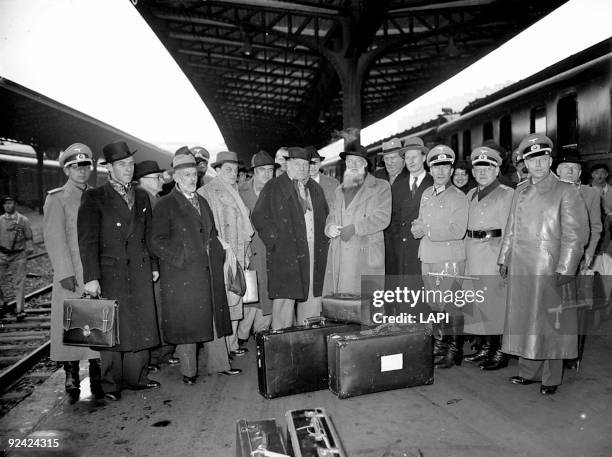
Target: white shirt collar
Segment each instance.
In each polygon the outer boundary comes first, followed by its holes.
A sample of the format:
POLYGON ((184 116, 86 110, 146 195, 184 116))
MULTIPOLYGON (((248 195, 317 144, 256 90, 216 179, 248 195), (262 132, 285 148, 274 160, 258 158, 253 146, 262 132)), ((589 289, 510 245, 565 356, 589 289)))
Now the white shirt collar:
POLYGON ((416 184, 418 188, 420 186, 427 173, 425 173, 427 172, 423 169, 419 174, 415 175, 410 174, 410 183, 412 186, 412 182, 415 176, 417 179, 416 184))

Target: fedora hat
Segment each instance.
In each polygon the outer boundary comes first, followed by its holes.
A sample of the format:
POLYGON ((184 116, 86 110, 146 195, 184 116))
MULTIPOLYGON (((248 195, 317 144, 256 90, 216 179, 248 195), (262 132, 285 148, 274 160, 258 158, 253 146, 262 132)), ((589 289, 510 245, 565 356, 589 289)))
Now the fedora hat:
POLYGON ((346 146, 344 151, 339 154, 339 155, 342 160, 346 160, 346 155, 351 155, 361 157, 368 160, 368 152, 366 148, 356 142, 351 142, 346 146))
POLYGON ((184 146, 176 150, 174 157, 172 161, 172 168, 174 172, 179 169, 188 168, 196 168, 196 160, 195 158, 187 146, 184 146))
POLYGON ((415 136, 407 138, 404 142, 404 146, 400 150, 402 154, 409 150, 420 150, 423 154, 427 154, 430 150, 424 144, 423 140, 420 137, 415 136))
POLYGON ((391 138, 390 140, 383 142, 381 148, 383 149, 377 155, 384 155, 396 152, 403 156, 403 147, 400 138, 391 138))
POLYGON ((284 156, 285 159, 301 159, 305 160, 309 162, 311 161, 311 157, 310 153, 306 148, 298 147, 289 147, 288 150, 288 155, 284 156))
POLYGON ((253 156, 251 160, 251 165, 250 169, 252 170, 258 167, 262 166, 271 165, 275 168, 279 168, 280 164, 276 163, 272 157, 265 151, 262 150, 255 154, 253 156))
POLYGON ((311 160, 314 159, 324 160, 324 156, 321 156, 318 151, 317 148, 312 145, 311 145, 304 148, 305 149, 310 153, 311 160))
POLYGON ((211 164, 211 168, 215 168, 225 163, 234 163, 239 164, 238 156, 236 152, 228 151, 222 151, 217 154, 215 162, 211 164))
POLYGON ((163 173, 165 170, 159 168, 158 162, 151 160, 147 160, 145 161, 139 162, 134 165, 134 169, 133 180, 135 181, 145 176, 156 173, 163 173))
POLYGON ((130 150, 126 142, 122 141, 118 141, 105 145, 103 148, 103 152, 104 160, 99 163, 104 164, 109 164, 130 157, 135 154, 136 150, 130 151, 130 150))

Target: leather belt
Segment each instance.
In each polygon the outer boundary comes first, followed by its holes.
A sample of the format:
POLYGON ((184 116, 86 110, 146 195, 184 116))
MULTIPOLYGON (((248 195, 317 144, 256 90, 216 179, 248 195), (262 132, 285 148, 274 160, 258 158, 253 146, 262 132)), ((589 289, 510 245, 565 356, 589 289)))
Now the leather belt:
POLYGON ((501 237, 502 235, 502 229, 494 229, 492 230, 467 230, 467 233, 468 237, 477 239, 488 238, 501 237))

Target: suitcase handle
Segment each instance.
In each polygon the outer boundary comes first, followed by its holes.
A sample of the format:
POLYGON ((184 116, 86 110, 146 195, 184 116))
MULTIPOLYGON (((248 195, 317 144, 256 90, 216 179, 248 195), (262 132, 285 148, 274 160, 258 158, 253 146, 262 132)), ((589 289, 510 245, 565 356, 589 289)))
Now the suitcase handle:
POLYGON ((312 327, 316 325, 323 325, 328 320, 323 316, 314 316, 312 317, 304 318, 303 325, 308 327, 312 327))
POLYGON ((396 324, 388 323, 384 323, 379 325, 372 329, 364 330, 360 332, 363 335, 375 335, 392 332, 400 330, 400 327, 396 324))

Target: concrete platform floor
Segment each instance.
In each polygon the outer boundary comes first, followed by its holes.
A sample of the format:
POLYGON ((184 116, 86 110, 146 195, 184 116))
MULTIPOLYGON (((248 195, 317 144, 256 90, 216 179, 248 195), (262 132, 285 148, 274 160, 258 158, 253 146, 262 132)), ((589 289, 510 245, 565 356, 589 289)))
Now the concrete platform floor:
POLYGON ((178 367, 164 366, 160 372, 150 376, 162 382, 162 388, 154 391, 125 392, 121 402, 98 405, 89 396, 85 386, 81 401, 70 406, 63 395, 63 372, 59 371, 27 400, 0 421, 1 448, 4 455, 17 456, 188 456, 222 457, 235 455, 235 424, 238 419, 277 418, 281 424, 286 410, 316 406, 325 408, 333 419, 350 456, 381 457, 386 449, 404 450, 412 457, 419 448, 425 457, 611 457, 612 451, 612 320, 604 322, 604 336, 594 336, 588 340, 581 372, 566 371, 564 382, 555 396, 544 397, 539 392, 539 384, 520 386, 511 384, 507 379, 518 372, 515 359, 508 368, 495 372, 484 372, 468 364, 446 370, 436 370, 434 385, 398 390, 340 400, 327 390, 270 400, 266 400, 257 393, 254 345, 250 340, 248 354, 234 363, 245 371, 241 376, 203 376, 194 387, 183 384, 178 367), (58 438, 59 447, 53 451, 38 449, 9 449, 7 438, 58 438))

